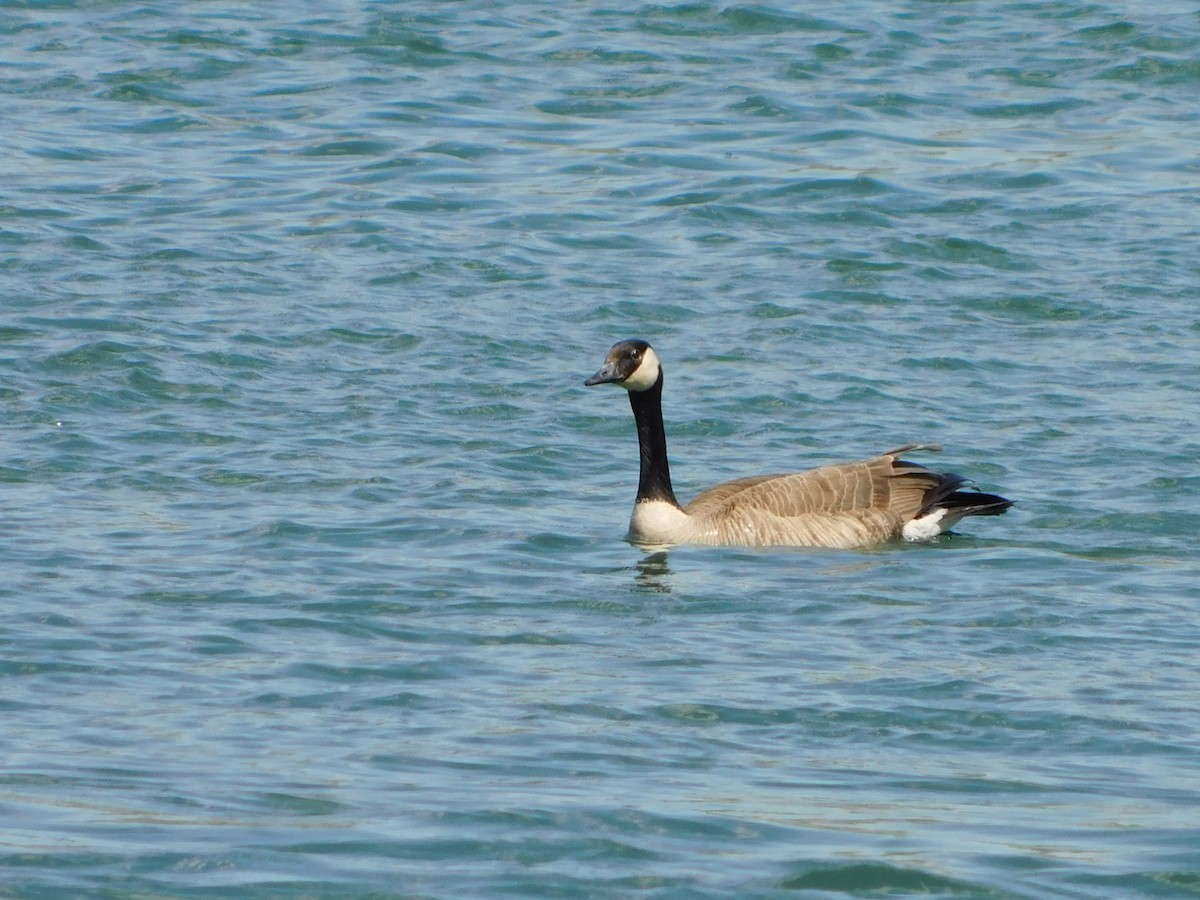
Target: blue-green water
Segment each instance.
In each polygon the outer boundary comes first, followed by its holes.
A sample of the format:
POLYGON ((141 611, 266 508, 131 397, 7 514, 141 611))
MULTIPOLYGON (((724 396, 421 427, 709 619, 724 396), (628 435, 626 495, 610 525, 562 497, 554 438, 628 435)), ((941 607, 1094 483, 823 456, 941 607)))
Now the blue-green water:
POLYGON ((0 894, 13 897, 742 896, 1174 897, 1200 894, 1200 565, 1197 561, 1200 382, 1200 22, 1193 4, 850 2, 795 5, 440 3, 62 3, 0 4, 0 894), (872 552, 684 550, 648 557, 622 541, 637 476, 633 426, 620 391, 581 387, 613 340, 652 339, 667 365, 666 413, 680 497, 726 478, 854 458, 914 440, 945 443, 941 463, 1021 502, 1008 517, 967 522, 957 538, 872 552))

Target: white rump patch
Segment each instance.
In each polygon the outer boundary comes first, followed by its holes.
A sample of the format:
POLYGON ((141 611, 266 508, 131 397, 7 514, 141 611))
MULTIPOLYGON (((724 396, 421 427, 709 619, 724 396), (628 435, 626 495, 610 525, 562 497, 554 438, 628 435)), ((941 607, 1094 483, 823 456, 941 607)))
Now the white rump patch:
POLYGON ((907 522, 903 527, 902 532, 904 539, 913 542, 929 540, 941 534, 951 523, 942 521, 946 518, 948 510, 943 508, 938 508, 925 515, 907 522))

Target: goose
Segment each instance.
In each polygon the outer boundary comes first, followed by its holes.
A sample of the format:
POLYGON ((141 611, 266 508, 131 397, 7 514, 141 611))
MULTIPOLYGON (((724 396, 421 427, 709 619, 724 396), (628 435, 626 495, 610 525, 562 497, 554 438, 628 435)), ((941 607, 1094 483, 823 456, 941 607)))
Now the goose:
POLYGON ((865 460, 825 466, 804 472, 756 476, 728 481, 703 492, 684 507, 677 500, 671 484, 661 403, 664 377, 660 359, 647 341, 634 339, 614 343, 600 369, 583 383, 587 386, 614 384, 627 390, 637 428, 640 453, 640 477, 628 535, 630 542, 647 548, 686 544, 754 547, 795 546, 854 549, 896 540, 927 541, 948 530, 966 516, 1002 515, 1014 502, 997 495, 962 489, 968 482, 960 475, 934 471, 900 457, 912 451, 941 451, 940 445, 909 444, 865 460))

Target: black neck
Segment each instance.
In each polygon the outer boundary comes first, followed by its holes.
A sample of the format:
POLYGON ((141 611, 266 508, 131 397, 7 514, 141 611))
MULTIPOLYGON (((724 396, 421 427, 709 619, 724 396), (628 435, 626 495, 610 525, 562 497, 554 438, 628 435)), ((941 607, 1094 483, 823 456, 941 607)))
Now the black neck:
POLYGON ((679 506, 672 489, 667 453, 666 438, 662 416, 661 401, 663 385, 662 372, 652 387, 644 391, 629 391, 629 397, 637 427, 640 455, 640 474, 637 501, 666 501, 675 506, 679 506))

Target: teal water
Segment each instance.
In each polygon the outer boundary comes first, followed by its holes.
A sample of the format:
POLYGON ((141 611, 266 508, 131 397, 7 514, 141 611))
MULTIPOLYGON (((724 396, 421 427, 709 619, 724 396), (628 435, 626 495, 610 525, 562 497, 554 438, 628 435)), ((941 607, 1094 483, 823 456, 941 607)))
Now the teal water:
POLYGON ((1200 585, 1198 496, 1200 23, 1193 4, 849 2, 796 5, 85 3, 0 3, 0 404, 0 895, 16 897, 703 897, 736 896, 1174 897, 1200 894, 1200 585), (1005 518, 973 521, 939 543, 858 552, 685 549, 647 556, 622 541, 637 476, 633 425, 619 391, 581 387, 616 338, 651 339, 667 365, 666 416, 680 497, 730 477, 854 458, 915 440, 947 445, 938 462, 1020 502, 1005 518))

